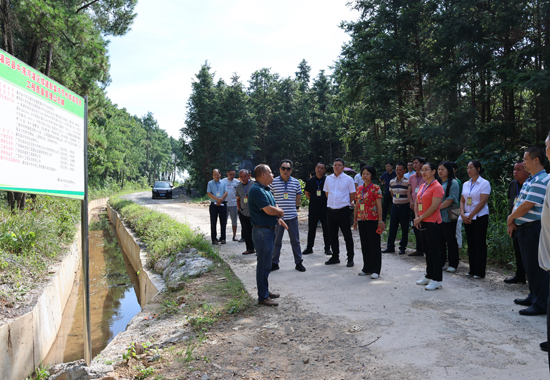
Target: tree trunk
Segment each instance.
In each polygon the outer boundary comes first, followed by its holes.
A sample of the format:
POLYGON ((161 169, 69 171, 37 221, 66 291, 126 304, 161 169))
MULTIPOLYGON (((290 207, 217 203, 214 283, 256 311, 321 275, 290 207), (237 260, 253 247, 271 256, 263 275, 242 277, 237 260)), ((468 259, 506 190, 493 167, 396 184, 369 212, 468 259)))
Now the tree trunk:
POLYGON ((35 41, 32 46, 31 53, 29 61, 30 62, 30 66, 36 69, 38 65, 40 56, 40 52, 42 43, 41 42, 35 41))
POLYGON ((45 74, 46 76, 50 76, 51 64, 53 53, 53 44, 50 43, 49 46, 48 54, 46 62, 45 74))
POLYGON ((8 53, 14 55, 14 51, 13 34, 11 19, 11 7, 10 0, 0 0, 1 4, 1 11, 3 14, 3 20, 2 25, 4 41, 4 46, 8 53))

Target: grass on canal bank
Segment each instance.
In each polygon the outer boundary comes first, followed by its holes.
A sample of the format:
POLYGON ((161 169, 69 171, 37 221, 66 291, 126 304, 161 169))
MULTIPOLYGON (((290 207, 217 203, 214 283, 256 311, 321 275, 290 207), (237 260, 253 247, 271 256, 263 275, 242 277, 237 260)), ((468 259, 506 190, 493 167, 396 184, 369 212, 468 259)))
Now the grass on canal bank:
MULTIPOLYGON (((33 199, 27 195, 25 208, 21 210, 17 209, 12 212, 8 205, 6 191, 1 191, 0 196, 0 318, 13 318, 26 312, 39 290, 47 281, 51 266, 62 257, 74 240, 80 218, 81 201, 44 195, 38 195, 33 199)), ((96 199, 114 194, 125 194, 139 191, 150 190, 139 183, 127 183, 124 190, 116 187, 97 189, 90 189, 89 199, 96 199)))
MULTIPOLYGON (((189 288, 198 287, 195 295, 186 293, 177 295, 186 297, 186 314, 191 315, 190 320, 192 325, 200 326, 213 323, 216 319, 225 315, 239 313, 252 305, 252 300, 241 281, 233 272, 227 263, 220 258, 218 250, 213 247, 204 234, 186 224, 178 222, 167 215, 136 204, 131 201, 116 196, 110 198, 109 203, 113 208, 117 210, 146 246, 148 257, 148 265, 151 269, 158 260, 168 257, 174 257, 178 253, 188 248, 196 248, 200 254, 214 261, 208 277, 217 277, 218 281, 204 283, 195 279, 187 279, 188 283, 198 282, 189 288), (212 293, 222 297, 223 302, 205 303, 204 298, 207 293, 212 293), (192 301, 197 294, 199 299, 196 303, 192 301), (191 308, 194 312, 189 314, 191 308)), ((165 312, 173 312, 179 305, 175 296, 168 292, 164 295, 165 312)))

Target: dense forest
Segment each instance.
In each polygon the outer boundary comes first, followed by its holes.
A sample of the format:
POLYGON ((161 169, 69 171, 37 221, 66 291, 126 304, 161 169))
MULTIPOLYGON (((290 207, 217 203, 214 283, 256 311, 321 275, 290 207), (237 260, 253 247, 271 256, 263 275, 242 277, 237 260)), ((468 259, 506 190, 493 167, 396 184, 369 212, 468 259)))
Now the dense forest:
POLYGON ((421 155, 436 163, 444 159, 456 161, 465 167, 468 159, 475 157, 487 166, 489 176, 495 179, 510 178, 513 162, 521 157, 524 146, 542 145, 550 129, 550 77, 546 64, 550 59, 550 2, 519 0, 501 2, 470 0, 455 1, 439 0, 392 0, 353 1, 350 5, 361 15, 356 21, 343 21, 341 26, 351 38, 344 46, 329 75, 322 69, 314 79, 305 60, 299 63, 295 76, 284 78, 266 68, 255 71, 245 85, 236 74, 227 84, 223 79, 215 79, 212 68, 205 62, 196 76, 188 106, 186 125, 182 129, 184 150, 192 177, 201 189, 215 167, 250 167, 263 161, 276 168, 280 159, 289 158, 295 161, 295 175, 305 180, 317 161, 330 162, 341 155, 354 168, 362 160, 382 169, 385 161, 409 160, 413 155, 421 155))
POLYGON ((121 36, 128 32, 136 15, 134 9, 138 0, 25 0, 0 0, 0 48, 20 59, 78 94, 89 98, 89 131, 88 142, 89 164, 89 184, 92 189, 107 186, 123 187, 127 181, 134 181, 146 185, 159 178, 174 180, 177 168, 181 170, 182 160, 181 144, 160 128, 152 113, 147 113, 141 117, 129 114, 126 109, 112 103, 106 95, 106 89, 110 82, 108 51, 108 37, 121 36))

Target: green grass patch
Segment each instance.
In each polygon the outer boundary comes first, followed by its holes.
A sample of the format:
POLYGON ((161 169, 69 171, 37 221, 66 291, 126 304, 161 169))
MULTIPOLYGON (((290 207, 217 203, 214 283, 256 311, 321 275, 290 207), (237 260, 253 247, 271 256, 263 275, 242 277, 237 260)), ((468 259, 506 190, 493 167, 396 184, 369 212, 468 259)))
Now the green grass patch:
POLYGON ((109 203, 113 208, 120 212, 124 219, 137 234, 147 247, 148 257, 148 264, 152 267, 159 260, 166 257, 172 256, 190 247, 196 248, 207 257, 217 262, 221 261, 217 251, 213 249, 203 233, 193 229, 187 224, 179 223, 167 215, 136 204, 131 201, 123 199, 120 196, 110 197, 109 203))

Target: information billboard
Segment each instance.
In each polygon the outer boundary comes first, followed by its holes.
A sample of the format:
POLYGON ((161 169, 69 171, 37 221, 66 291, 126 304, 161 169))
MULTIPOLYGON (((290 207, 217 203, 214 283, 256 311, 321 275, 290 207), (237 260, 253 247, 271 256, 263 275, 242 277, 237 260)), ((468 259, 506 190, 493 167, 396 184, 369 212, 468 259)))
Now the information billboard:
POLYGON ((80 199, 84 199, 85 191, 84 171, 85 127, 85 102, 83 98, 19 60, 0 49, 0 189, 38 194, 45 194, 80 199))

